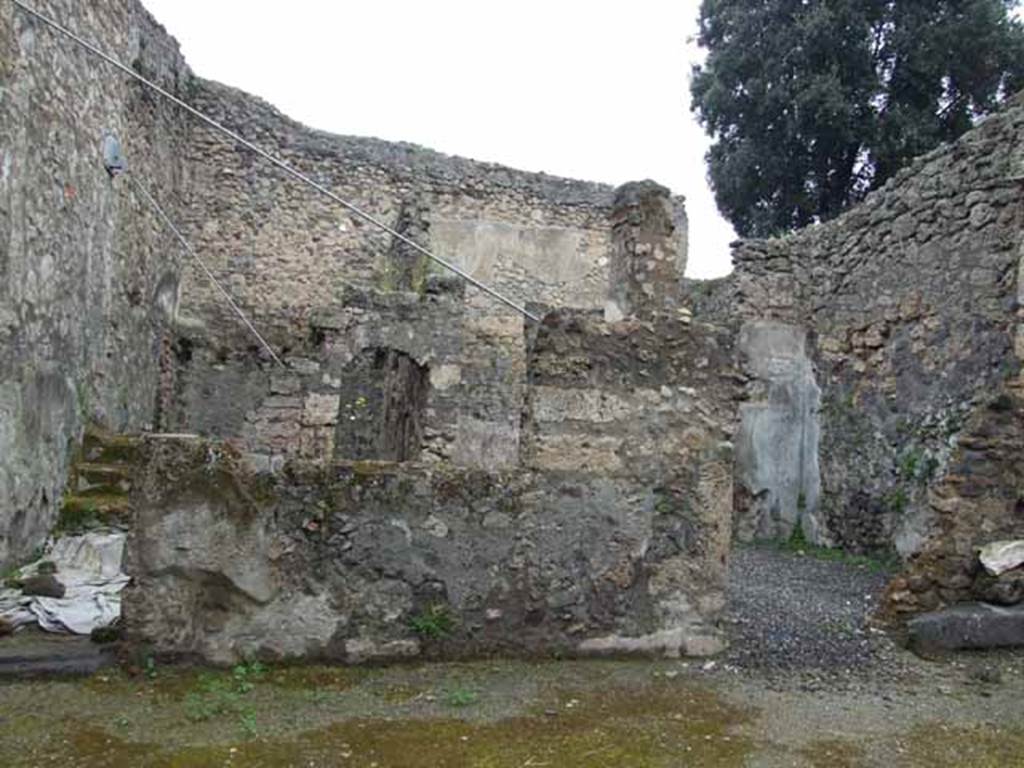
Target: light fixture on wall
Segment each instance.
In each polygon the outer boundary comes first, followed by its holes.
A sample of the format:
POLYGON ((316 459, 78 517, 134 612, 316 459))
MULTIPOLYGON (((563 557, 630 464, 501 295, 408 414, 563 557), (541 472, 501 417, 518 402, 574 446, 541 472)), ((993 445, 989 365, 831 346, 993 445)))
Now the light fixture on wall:
POLYGON ((126 164, 124 156, 122 152, 121 143, 115 134, 109 132, 104 135, 102 143, 102 150, 104 166, 108 174, 113 178, 126 170, 126 164))

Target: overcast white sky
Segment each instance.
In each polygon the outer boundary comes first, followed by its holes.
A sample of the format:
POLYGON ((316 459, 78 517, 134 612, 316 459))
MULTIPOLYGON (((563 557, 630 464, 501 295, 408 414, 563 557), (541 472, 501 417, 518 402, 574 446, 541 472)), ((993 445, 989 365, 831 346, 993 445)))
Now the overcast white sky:
POLYGON ((731 270, 728 245, 735 233, 718 214, 706 182, 703 156, 708 143, 689 111, 689 71, 700 52, 692 43, 699 0, 519 0, 501 3, 478 0, 293 0, 286 4, 228 0, 142 0, 178 41, 195 72, 262 96, 293 118, 329 132, 414 142, 437 150, 529 170, 616 184, 651 177, 686 197, 690 221, 689 275, 702 278, 722 275, 731 270))

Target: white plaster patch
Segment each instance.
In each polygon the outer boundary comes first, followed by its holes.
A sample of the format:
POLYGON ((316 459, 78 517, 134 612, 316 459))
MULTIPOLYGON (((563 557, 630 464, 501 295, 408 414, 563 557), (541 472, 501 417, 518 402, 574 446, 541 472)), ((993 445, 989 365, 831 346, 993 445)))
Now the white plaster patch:
POLYGON ((430 369, 430 383, 433 388, 439 390, 445 390, 461 383, 461 367, 456 365, 446 364, 441 365, 430 369))
POLYGON ((408 545, 412 545, 413 535, 411 529, 406 521, 397 518, 393 518, 388 522, 391 526, 399 529, 403 533, 408 545))
POLYGON ((377 661, 395 660, 416 657, 420 652, 419 642, 415 640, 377 641, 367 638, 354 638, 346 641, 345 648, 348 662, 356 664, 377 661))
POLYGON ((625 315, 616 302, 610 300, 605 303, 604 312, 604 320, 609 323, 615 323, 624 319, 625 315))
POLYGON ((444 538, 448 536, 449 532, 449 528, 445 522, 440 518, 434 515, 430 515, 423 524, 423 528, 428 534, 437 538, 444 538))
POLYGON ((13 162, 12 158, 13 156, 9 150, 3 152, 0 162, 0 183, 6 186, 11 174, 11 170, 13 162))

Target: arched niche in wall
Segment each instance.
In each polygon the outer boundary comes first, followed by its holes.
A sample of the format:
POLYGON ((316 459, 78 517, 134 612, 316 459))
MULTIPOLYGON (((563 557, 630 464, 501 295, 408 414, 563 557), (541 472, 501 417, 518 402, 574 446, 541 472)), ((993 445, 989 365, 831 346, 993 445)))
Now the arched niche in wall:
POLYGON ((360 352, 344 370, 341 377, 341 391, 335 445, 336 458, 354 460, 407 461, 418 459, 422 447, 424 415, 430 383, 429 369, 404 352, 384 347, 370 347, 360 352))

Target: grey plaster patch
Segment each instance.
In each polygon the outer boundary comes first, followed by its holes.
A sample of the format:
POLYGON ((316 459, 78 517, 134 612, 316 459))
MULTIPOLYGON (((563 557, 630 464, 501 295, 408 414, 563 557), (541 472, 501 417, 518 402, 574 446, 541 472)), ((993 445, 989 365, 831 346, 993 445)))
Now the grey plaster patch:
POLYGON ((744 488, 748 506, 737 510, 735 535, 741 540, 788 538, 795 525, 801 524, 811 540, 823 544, 823 532, 815 516, 820 489, 819 452, 819 422, 820 392, 806 348, 807 329, 774 322, 751 322, 741 328, 739 345, 752 374, 762 382, 759 396, 740 406, 740 427, 736 443, 738 481, 744 488))

